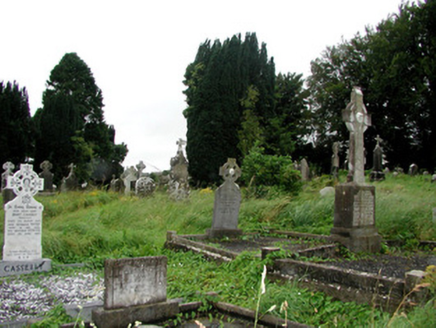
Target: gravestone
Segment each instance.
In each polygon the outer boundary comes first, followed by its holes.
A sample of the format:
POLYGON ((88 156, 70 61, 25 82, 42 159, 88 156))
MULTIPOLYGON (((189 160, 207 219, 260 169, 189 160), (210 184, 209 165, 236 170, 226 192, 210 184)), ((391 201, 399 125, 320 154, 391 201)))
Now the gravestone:
POLYGON ((140 177, 136 182, 135 188, 135 192, 138 197, 144 197, 151 196, 154 192, 156 188, 156 185, 153 179, 149 177, 140 177))
POLYGON ((112 174, 112 179, 110 185, 110 191, 117 193, 119 193, 123 192, 124 188, 124 185, 121 179, 115 177, 117 176, 113 175, 112 174))
POLYGON ((363 135, 367 127, 371 125, 371 121, 370 117, 367 113, 363 101, 363 94, 359 88, 354 88, 351 94, 351 101, 343 112, 343 118, 350 133, 349 163, 349 167, 351 174, 347 183, 340 184, 335 187, 334 223, 331 232, 331 239, 340 243, 355 252, 378 252, 381 248, 381 239, 377 231, 375 224, 375 187, 365 183, 364 168, 364 150, 363 135))
POLYGON ((417 165, 413 163, 414 164, 411 164, 409 168, 408 173, 410 176, 414 176, 418 174, 418 165, 417 165))
POLYGON ((339 142, 334 142, 332 148, 332 153, 333 151, 331 162, 331 172, 332 176, 336 179, 338 178, 338 174, 340 162, 339 155, 338 156, 339 150, 339 142))
POLYGON ((183 146, 187 144, 183 139, 179 139, 176 143, 178 147, 177 153, 175 157, 171 158, 170 163, 171 168, 170 173, 170 179, 168 183, 168 191, 169 197, 173 200, 183 200, 188 198, 190 193, 189 180, 188 166, 188 162, 185 156, 183 150, 183 146))
POLYGON ((125 189, 124 188, 125 195, 130 195, 135 189, 136 182, 138 178, 137 176, 137 172, 133 166, 132 166, 126 170, 121 176, 122 179, 124 183, 125 189))
POLYGON ((179 312, 179 306, 177 302, 173 301, 167 301, 167 259, 164 255, 155 257, 150 257, 119 259, 109 259, 105 261, 105 278, 104 307, 92 311, 92 318, 97 327, 114 328, 124 328, 137 321, 142 322, 154 322, 171 317, 176 316, 179 312))
POLYGON ((143 171, 146 167, 147 166, 143 163, 142 159, 136 166, 137 172, 137 178, 139 178, 143 176, 143 171))
POLYGON ((36 201, 33 197, 37 192, 43 190, 43 180, 32 170, 34 166, 27 164, 21 164, 20 170, 8 178, 8 187, 12 189, 17 196, 14 200, 8 202, 5 206, 4 242, 3 251, 3 259, 0 263, 0 276, 14 275, 39 271, 47 271, 51 269, 51 260, 42 258, 41 233, 42 235, 42 219, 43 205, 36 201))
POLYGON ((234 158, 229 158, 226 164, 221 167, 219 174, 223 177, 224 183, 215 191, 215 197, 213 215, 212 228, 208 230, 207 234, 212 238, 233 237, 238 236, 242 234, 242 230, 238 228, 238 221, 241 198, 241 193, 239 187, 235 182, 241 176, 241 171, 234 158))
POLYGON ((50 171, 53 167, 52 163, 50 163, 47 159, 40 164, 40 168, 43 170, 38 176, 44 180, 44 188, 42 192, 47 194, 52 193, 53 193, 54 189, 53 184, 53 178, 54 174, 50 171))
POLYGON ((309 166, 306 159, 303 158, 301 161, 300 166, 300 170, 303 182, 304 181, 309 181, 310 179, 310 171, 309 166))
POLYGON ((2 192, 3 204, 4 205, 15 198, 15 194, 12 189, 7 187, 7 183, 8 179, 9 176, 13 176, 13 171, 15 167, 15 165, 11 162, 6 162, 3 164, 3 168, 4 172, 2 173, 1 182, 1 188, 2 192))
POLYGON ((68 167, 70 170, 68 176, 62 179, 61 192, 65 192, 77 190, 79 185, 78 182, 76 175, 74 171, 76 167, 72 162, 68 167))
POLYGON ((377 135, 376 140, 377 143, 373 152, 373 168, 371 173, 370 174, 370 180, 373 181, 380 181, 385 179, 385 175, 383 171, 383 150, 381 146, 380 145, 382 141, 382 140, 379 135, 377 135))

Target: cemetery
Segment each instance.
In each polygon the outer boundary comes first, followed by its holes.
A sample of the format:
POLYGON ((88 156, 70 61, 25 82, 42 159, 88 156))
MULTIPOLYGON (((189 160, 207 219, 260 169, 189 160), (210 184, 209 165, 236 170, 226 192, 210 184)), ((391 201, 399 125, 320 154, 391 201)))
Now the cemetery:
MULTIPOLYGON (((152 112, 143 103, 158 90, 142 85, 135 91, 127 64, 114 94, 129 84, 129 92, 123 91, 123 118, 116 122, 136 135, 135 161, 131 161, 127 143, 117 144, 115 126, 107 123, 103 108, 106 103, 89 67, 75 52, 66 53, 47 79, 40 106, 31 118, 27 90, 16 83, 0 81, 0 111, 3 118, 0 148, 2 166, 0 224, 0 328, 79 327, 116 328, 317 327, 436 327, 436 140, 434 34, 435 1, 402 2, 399 14, 392 14, 377 26, 327 49, 311 63, 311 75, 281 72, 253 31, 235 35, 224 41, 208 39, 200 45, 193 62, 188 64, 182 80, 185 108, 179 110, 187 127, 186 135, 172 143, 173 152, 153 134, 168 134, 173 118, 163 119, 151 129, 146 123, 171 109, 156 101, 152 112), (166 169, 161 170, 147 150, 151 143, 155 156, 166 157, 166 169), (141 120, 140 131, 132 127, 141 120)), ((146 75, 152 82, 170 97, 170 85, 146 75)), ((167 63, 152 61, 167 81, 167 63)), ((137 76, 145 76, 131 56, 137 76)), ((177 55, 183 59, 183 48, 179 46, 177 55)), ((99 66, 99 79, 104 70, 99 66)))

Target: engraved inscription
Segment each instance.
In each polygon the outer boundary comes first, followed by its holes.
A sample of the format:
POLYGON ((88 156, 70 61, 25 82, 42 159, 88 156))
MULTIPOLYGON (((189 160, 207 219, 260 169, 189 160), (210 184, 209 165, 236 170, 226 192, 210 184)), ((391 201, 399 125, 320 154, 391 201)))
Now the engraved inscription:
POLYGON ((361 190, 354 196, 353 213, 353 226, 363 226, 374 225, 374 196, 371 191, 367 190, 361 190))

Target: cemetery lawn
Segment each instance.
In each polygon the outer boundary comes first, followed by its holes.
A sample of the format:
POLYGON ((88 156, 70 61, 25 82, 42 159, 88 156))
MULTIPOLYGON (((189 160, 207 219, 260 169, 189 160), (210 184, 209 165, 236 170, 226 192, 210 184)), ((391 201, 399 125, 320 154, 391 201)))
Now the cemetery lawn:
MULTIPOLYGON (((168 298, 183 298, 187 301, 197 301, 209 297, 205 293, 215 291, 221 301, 255 309, 259 300, 259 286, 264 263, 249 252, 244 252, 234 261, 220 265, 197 254, 170 251, 164 248, 167 230, 173 230, 181 234, 201 234, 211 227, 214 197, 211 189, 192 190, 189 202, 171 202, 163 191, 149 198, 140 199, 97 190, 60 194, 50 197, 35 197, 44 205, 42 246, 43 256, 53 260, 53 272, 23 276, 17 278, 31 283, 41 276, 59 275, 69 276, 75 272, 93 272, 103 277, 103 266, 105 258, 117 258, 162 255, 168 256, 168 298), (65 268, 61 264, 84 263, 85 267, 65 268)), ((264 313, 275 305, 272 314, 294 321, 314 326, 331 327, 427 327, 436 326, 435 298, 427 304, 420 304, 403 315, 399 312, 393 315, 371 306, 337 301, 323 294, 299 287, 297 283, 283 284, 266 281, 266 293, 260 297, 260 313, 264 313)), ((401 242, 403 251, 414 253, 419 240, 436 240, 436 225, 432 219, 432 209, 436 207, 436 183, 431 184, 431 176, 410 177, 406 175, 394 177, 388 173, 387 180, 376 183, 376 223, 382 238, 401 242)), ((333 183, 329 177, 320 177, 308 183, 299 195, 290 195, 272 190, 264 194, 264 198, 246 198, 244 189, 239 219, 239 227, 245 232, 261 233, 267 228, 329 235, 333 222, 334 194, 320 197, 319 190, 333 183)), ((63 314, 53 299, 53 310, 46 314, 46 322, 57 324, 75 321, 63 314)), ((390 253, 390 249, 384 245, 383 252, 390 253)), ((1 278, 0 282, 11 280, 16 278, 1 278)), ((436 286, 436 278, 433 282, 433 293, 436 286)), ((3 219, 0 226, 3 232, 3 219)), ((0 240, 3 246, 3 233, 0 240)), ((2 209, 0 215, 5 217, 2 209)))

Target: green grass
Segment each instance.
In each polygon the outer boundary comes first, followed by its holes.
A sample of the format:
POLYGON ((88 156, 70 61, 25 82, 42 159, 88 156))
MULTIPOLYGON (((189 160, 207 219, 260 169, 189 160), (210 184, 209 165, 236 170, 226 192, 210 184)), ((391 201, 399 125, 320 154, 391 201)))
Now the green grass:
MULTIPOLYGON (((211 226, 213 209, 213 193, 208 190, 194 190, 187 202, 174 202, 169 200, 167 194, 159 192, 149 198, 126 197, 97 190, 87 192, 62 194, 49 197, 36 197, 44 205, 43 228, 43 256, 50 258, 56 263, 70 263, 85 262, 88 268, 102 274, 104 259, 141 256, 164 255, 168 256, 168 298, 183 297, 187 300, 197 300, 210 291, 217 291, 222 301, 255 309, 263 263, 248 252, 231 263, 219 265, 192 253, 178 253, 163 249, 167 230, 174 230, 181 234, 203 233, 211 226)), ((311 181, 299 195, 289 195, 272 190, 261 199, 244 198, 241 205, 239 225, 245 232, 261 232, 265 227, 328 235, 332 226, 334 206, 334 195, 321 198, 318 191, 327 185, 333 185, 333 181, 326 176, 311 181)), ((376 221, 380 234, 386 239, 402 240, 413 246, 418 239, 436 240, 436 231, 432 219, 432 208, 436 206, 436 184, 430 184, 430 177, 410 177, 406 175, 395 177, 388 175, 387 180, 376 183, 376 221)), ((272 313, 284 317, 285 313, 279 311, 281 304, 288 303, 287 315, 288 319, 315 326, 330 327, 385 327, 391 318, 389 314, 365 305, 335 301, 321 293, 315 293, 292 284, 280 284, 267 282, 267 292, 261 299, 260 314, 274 305, 278 306, 272 313)), ((436 319, 436 311, 433 302, 419 307, 404 316, 396 316, 390 323, 392 327, 413 327, 422 327, 436 319)), ((0 228, 3 232, 3 220, 0 220, 0 228)), ((56 273, 65 271, 56 268, 56 273)), ((3 245, 3 233, 0 240, 3 245)), ((0 215, 5 217, 2 209, 0 215)))

